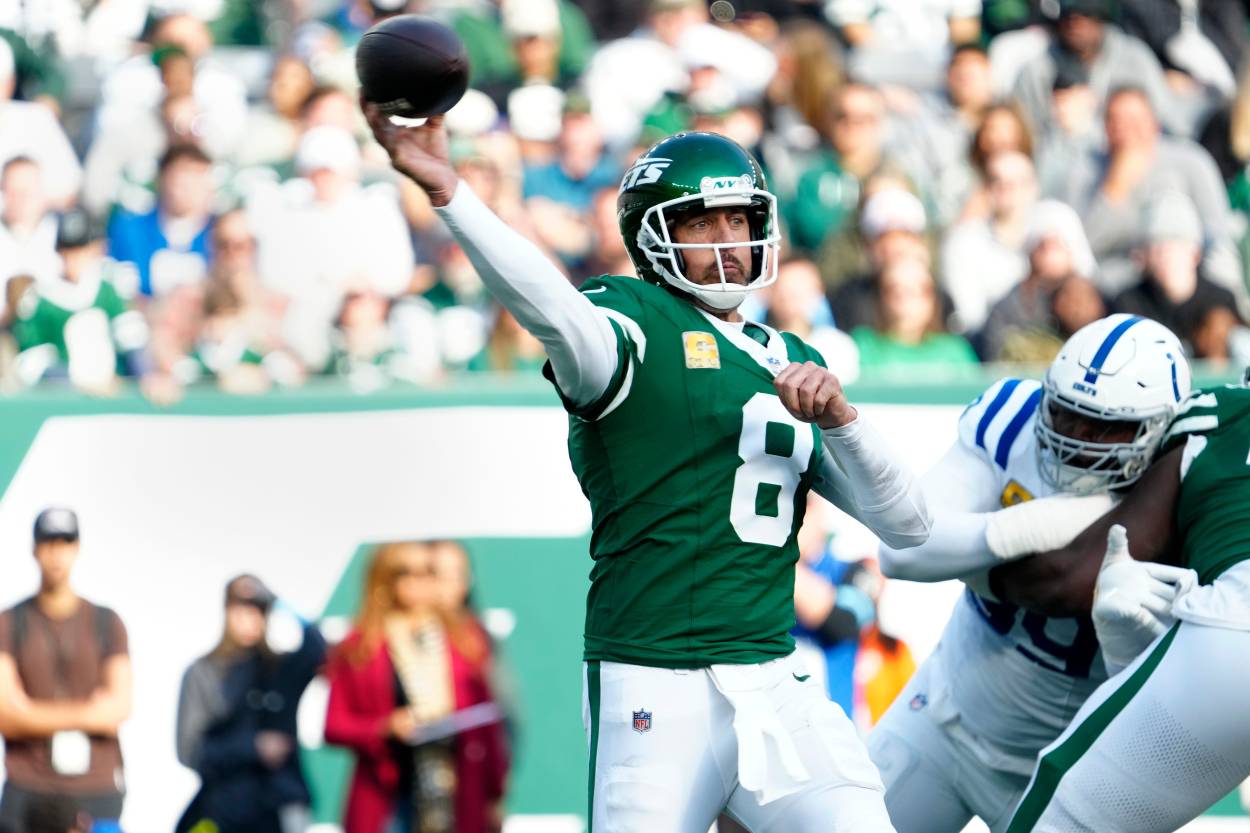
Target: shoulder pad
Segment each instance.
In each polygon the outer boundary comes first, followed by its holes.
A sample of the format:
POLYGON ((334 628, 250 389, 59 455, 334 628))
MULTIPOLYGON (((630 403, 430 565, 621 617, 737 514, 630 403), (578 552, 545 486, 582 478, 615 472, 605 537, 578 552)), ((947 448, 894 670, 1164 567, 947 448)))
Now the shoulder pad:
POLYGON ((1012 450, 1018 438, 1038 409, 1042 395, 1042 386, 1038 381, 1009 378, 995 383, 965 409, 959 420, 959 440, 964 444, 979 451, 1001 468, 1006 468, 1012 450))

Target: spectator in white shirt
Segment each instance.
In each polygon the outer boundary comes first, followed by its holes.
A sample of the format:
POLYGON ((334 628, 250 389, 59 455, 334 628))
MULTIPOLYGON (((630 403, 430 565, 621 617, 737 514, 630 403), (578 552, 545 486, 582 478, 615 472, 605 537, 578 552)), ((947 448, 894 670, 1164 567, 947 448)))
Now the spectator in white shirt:
POLYGON ((592 103, 592 112, 610 147, 617 149, 627 147, 637 138, 643 118, 667 91, 683 92, 689 83, 687 65, 692 54, 702 55, 724 76, 739 100, 752 100, 761 96, 775 72, 777 63, 772 51, 740 33, 708 24, 708 8, 704 0, 649 0, 647 22, 630 36, 607 43, 597 50, 583 78, 583 86, 592 103))
POLYGON ((1197 207, 1203 223, 1204 249, 1203 268, 1209 278, 1244 296, 1240 259, 1234 240, 1227 193, 1215 163, 1201 146, 1190 140, 1163 135, 1148 94, 1139 87, 1123 87, 1110 94, 1105 113, 1106 150, 1089 150, 1075 159, 1068 169, 1064 183, 1051 194, 1077 209, 1100 267, 1096 280, 1103 293, 1114 294, 1135 281, 1137 268, 1132 258, 1145 208, 1160 192, 1177 191, 1187 196, 1197 207))
POLYGON ((0 283, 18 275, 30 275, 40 282, 58 277, 60 267, 55 248, 57 221, 49 209, 49 203, 43 184, 43 175, 38 163, 27 157, 19 156, 8 160, 0 171, 0 249, 0 283))
POLYGON ((51 110, 43 104, 13 100, 16 81, 16 71, 13 51, 6 41, 0 38, 0 164, 21 155, 36 161, 45 175, 44 187, 53 208, 66 208, 73 204, 82 179, 82 168, 65 132, 51 110))
POLYGON ((974 42, 980 33, 981 0, 828 0, 824 3, 826 16, 840 31, 843 38, 850 46, 849 67, 853 76, 879 84, 898 84, 918 89, 934 90, 940 85, 951 46, 974 42))
POLYGON ((954 303, 960 330, 975 331, 981 327, 992 305, 1002 298, 1028 273, 1028 262, 1024 244, 1031 214, 1038 195, 1038 185, 1032 161, 1023 153, 1008 151, 994 155, 986 162, 989 217, 967 220, 953 227, 949 232, 942 250, 942 271, 946 288, 954 303))
POLYGON ((154 64, 154 55, 163 65, 171 51, 180 53, 188 59, 192 78, 181 78, 190 85, 198 116, 197 141, 213 158, 228 158, 239 142, 244 141, 247 116, 246 88, 242 81, 212 57, 213 37, 204 22, 188 14, 171 14, 162 18, 154 25, 151 37, 151 50, 136 54, 118 66, 105 77, 100 93, 101 101, 96 117, 96 132, 101 135, 111 131, 124 130, 137 119, 151 119, 168 92, 169 70, 154 64))
POLYGON ((296 155, 296 167, 303 178, 254 194, 249 207, 259 245, 260 274, 266 285, 290 298, 285 337, 307 367, 324 367, 329 357, 328 336, 333 319, 350 290, 369 290, 391 298, 407 292, 414 273, 414 254, 395 188, 387 183, 362 188, 359 181, 360 151, 354 139, 340 127, 319 126, 305 132, 296 155))

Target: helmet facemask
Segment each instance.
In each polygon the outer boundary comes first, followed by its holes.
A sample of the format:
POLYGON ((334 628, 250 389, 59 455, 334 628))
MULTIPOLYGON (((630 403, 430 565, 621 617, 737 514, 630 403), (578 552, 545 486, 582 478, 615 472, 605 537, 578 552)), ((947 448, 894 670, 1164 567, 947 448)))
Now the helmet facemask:
POLYGON ((1057 491, 1073 494, 1091 494, 1125 487, 1136 481, 1149 465, 1170 417, 1169 410, 1144 418, 1126 418, 1092 408, 1075 398, 1064 396, 1046 385, 1035 426, 1039 467, 1043 481, 1057 491), (1118 428, 1135 428, 1132 439, 1114 441, 1080 440, 1061 432, 1055 422, 1069 421, 1073 416, 1092 422, 1106 423, 1106 434, 1118 428))
POLYGON ((665 201, 649 207, 641 219, 636 242, 654 271, 671 286, 694 297, 711 309, 723 312, 736 309, 749 293, 772 284, 777 278, 780 249, 779 225, 776 199, 770 192, 754 187, 750 178, 744 176, 728 182, 705 177, 701 192, 665 201), (672 226, 676 220, 692 211, 700 212, 721 207, 744 207, 748 218, 750 240, 716 243, 680 243, 673 240, 672 226), (687 277, 684 251, 693 249, 714 250, 720 279, 718 283, 700 284, 687 277), (721 251, 748 247, 752 254, 746 284, 737 284, 726 279, 721 251))

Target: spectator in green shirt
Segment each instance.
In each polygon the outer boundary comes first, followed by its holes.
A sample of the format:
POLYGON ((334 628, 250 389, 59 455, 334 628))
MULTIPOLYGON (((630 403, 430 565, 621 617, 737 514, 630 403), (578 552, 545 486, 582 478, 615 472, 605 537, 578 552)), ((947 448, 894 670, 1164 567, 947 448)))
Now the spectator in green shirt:
POLYGON ((593 36, 583 12, 569 0, 534 0, 525 3, 506 0, 496 8, 491 4, 479 4, 456 13, 451 20, 451 25, 464 43, 470 59, 473 87, 488 93, 502 109, 510 90, 526 82, 538 81, 566 89, 571 86, 586 67, 594 48, 593 36))
POLYGON ((884 269, 879 278, 878 322, 875 327, 860 326, 851 334, 860 352, 860 367, 865 378, 876 372, 924 368, 927 375, 935 370, 957 375, 978 362, 970 343, 960 336, 944 332, 937 288, 927 265, 920 258, 907 258, 891 264, 884 269))
POLYGON ((75 209, 60 216, 55 250, 62 261, 61 277, 34 282, 19 301, 13 328, 19 351, 17 373, 21 380, 29 385, 49 374, 67 373, 74 385, 100 394, 113 389, 117 375, 137 375, 141 369, 141 352, 148 340, 148 328, 141 314, 129 306, 138 282, 133 269, 104 256, 103 227, 82 210, 75 209))

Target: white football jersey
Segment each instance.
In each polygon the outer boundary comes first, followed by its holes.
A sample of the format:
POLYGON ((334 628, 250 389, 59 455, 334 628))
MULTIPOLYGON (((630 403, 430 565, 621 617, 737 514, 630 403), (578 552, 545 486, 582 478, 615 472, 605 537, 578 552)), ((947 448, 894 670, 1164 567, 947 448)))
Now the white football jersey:
MULTIPOLYGON (((970 743, 988 766, 1030 774, 1037 753, 1060 734, 1089 695, 1106 677, 1093 625, 1089 619, 1053 619, 1022 610, 1014 605, 986 600, 968 589, 955 607, 933 659, 940 669, 933 677, 935 691, 927 693, 934 716, 952 732, 970 743)), ((1038 465, 1034 429, 1042 396, 1040 382, 1007 378, 995 384, 971 404, 960 417, 958 442, 967 453, 968 465, 985 466, 984 476, 968 481, 983 484, 980 494, 944 494, 934 505, 932 490, 925 492, 934 511, 941 512, 943 497, 949 509, 968 512, 989 512, 1054 492, 1044 484, 1038 465)))

